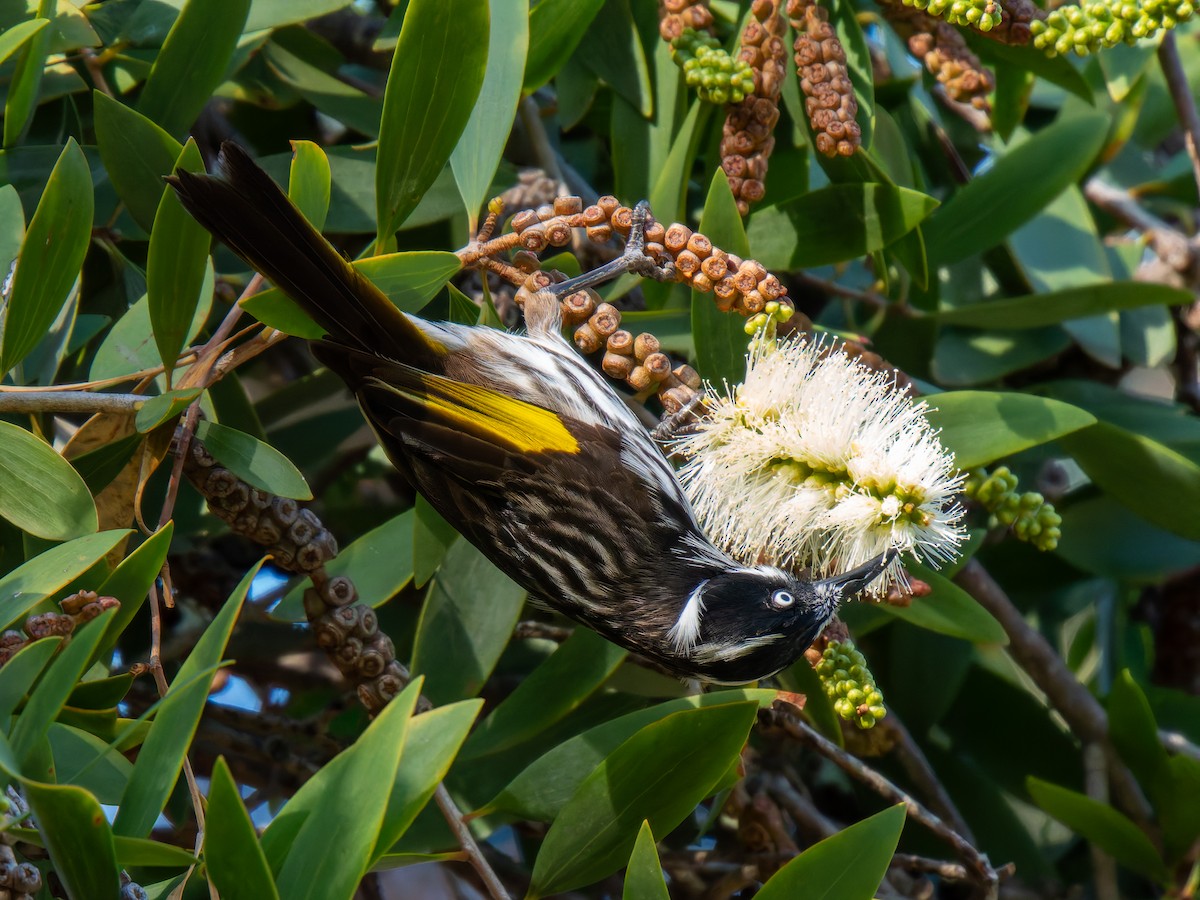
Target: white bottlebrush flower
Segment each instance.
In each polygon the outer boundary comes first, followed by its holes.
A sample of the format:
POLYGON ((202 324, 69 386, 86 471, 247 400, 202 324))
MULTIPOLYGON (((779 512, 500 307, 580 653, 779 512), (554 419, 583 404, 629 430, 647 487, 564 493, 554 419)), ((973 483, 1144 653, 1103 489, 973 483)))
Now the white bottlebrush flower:
MULTIPOLYGON (((746 380, 731 392, 709 391, 708 413, 693 432, 679 439, 672 447, 687 459, 679 474, 701 523, 713 540, 746 564, 766 561, 822 577, 852 569, 893 548, 935 565, 954 558, 964 537, 961 506, 955 501, 963 480, 924 414, 926 407, 896 389, 891 378, 852 359, 832 343, 802 338, 767 346, 765 341, 749 355, 746 380)), ((876 593, 905 580, 899 557, 873 586, 876 593)))

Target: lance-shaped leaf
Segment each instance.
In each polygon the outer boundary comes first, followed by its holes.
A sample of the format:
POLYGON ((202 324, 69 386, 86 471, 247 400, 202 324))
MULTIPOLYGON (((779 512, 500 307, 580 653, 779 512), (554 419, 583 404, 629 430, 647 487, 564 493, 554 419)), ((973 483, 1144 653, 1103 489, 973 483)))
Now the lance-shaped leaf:
POLYGON ((24 780, 22 786, 57 875, 71 900, 117 900, 120 890, 120 879, 112 830, 97 799, 85 789, 76 786, 43 784, 24 780))
POLYGON ((224 758, 220 756, 213 768, 209 787, 204 848, 204 857, 210 880, 225 900, 271 900, 279 897, 252 821, 242 802, 238 787, 224 758))
POLYGON ((292 141, 293 155, 289 175, 288 195, 309 222, 318 230, 322 229, 329 209, 331 190, 331 171, 328 157, 318 145, 310 141, 292 141))
POLYGON ((653 833, 648 821, 643 821, 627 867, 623 890, 623 900, 669 900, 669 893, 664 880, 653 833))
POLYGON ((303 500, 312 499, 312 494, 302 474, 284 455, 269 445, 245 433, 206 420, 197 430, 197 434, 215 458, 233 473, 253 486, 279 496, 303 500))
POLYGON ((6 422, 0 422, 0 457, 5 463, 0 469, 0 515, 26 532, 48 540, 64 541, 96 531, 98 520, 95 503, 81 476, 59 453, 29 431, 6 422))
MULTIPOLYGON (((54 29, 39 27, 28 30, 20 39, 10 36, 10 47, 5 48, 10 53, 19 50, 13 72, 8 87, 4 111, 3 142, 5 149, 16 145, 25 134, 37 104, 54 29)), ((47 21, 54 18, 56 10, 56 0, 39 0, 34 21, 47 21)))
POLYGON ((123 529, 89 534, 47 550, 18 567, 0 579, 0 626, 10 626, 46 597, 62 588, 103 558, 115 545, 130 533, 123 529))
POLYGON ((136 222, 149 233, 152 229, 162 196, 166 188, 163 177, 170 174, 184 147, 153 121, 97 89, 93 94, 94 125, 101 159, 115 189, 136 222))

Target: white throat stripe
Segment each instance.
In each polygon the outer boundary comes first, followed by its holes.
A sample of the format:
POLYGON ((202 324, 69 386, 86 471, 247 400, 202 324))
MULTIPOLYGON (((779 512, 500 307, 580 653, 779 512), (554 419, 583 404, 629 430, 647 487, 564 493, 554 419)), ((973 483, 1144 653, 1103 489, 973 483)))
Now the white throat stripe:
POLYGON ((699 639, 700 633, 701 619, 704 609, 702 594, 707 584, 707 579, 698 585, 690 595, 676 622, 668 632, 668 636, 678 651, 684 653, 689 652, 699 639))

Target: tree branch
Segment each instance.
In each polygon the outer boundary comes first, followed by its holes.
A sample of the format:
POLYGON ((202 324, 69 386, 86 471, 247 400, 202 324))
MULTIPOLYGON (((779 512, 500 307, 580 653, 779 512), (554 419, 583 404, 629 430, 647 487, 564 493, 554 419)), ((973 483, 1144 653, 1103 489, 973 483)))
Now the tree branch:
POLYGON ((1171 97, 1184 130, 1186 144, 1198 190, 1200 188, 1200 116, 1197 112, 1195 99, 1192 95, 1186 74, 1179 56, 1174 33, 1167 30, 1157 51, 1158 57, 1171 97))
POLYGON ((137 412, 150 398, 142 395, 119 393, 100 393, 82 390, 62 391, 56 390, 11 392, 0 388, 0 413, 12 413, 31 414, 51 412, 122 413, 137 412))

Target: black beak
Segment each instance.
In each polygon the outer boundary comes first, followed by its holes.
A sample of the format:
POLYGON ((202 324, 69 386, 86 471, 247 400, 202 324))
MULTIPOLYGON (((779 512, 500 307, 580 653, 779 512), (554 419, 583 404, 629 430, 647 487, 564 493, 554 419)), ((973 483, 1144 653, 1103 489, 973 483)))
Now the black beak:
POLYGON ((819 581, 815 585, 820 592, 827 591, 845 600, 858 595, 876 578, 880 575, 898 553, 894 548, 861 566, 840 575, 819 581))

